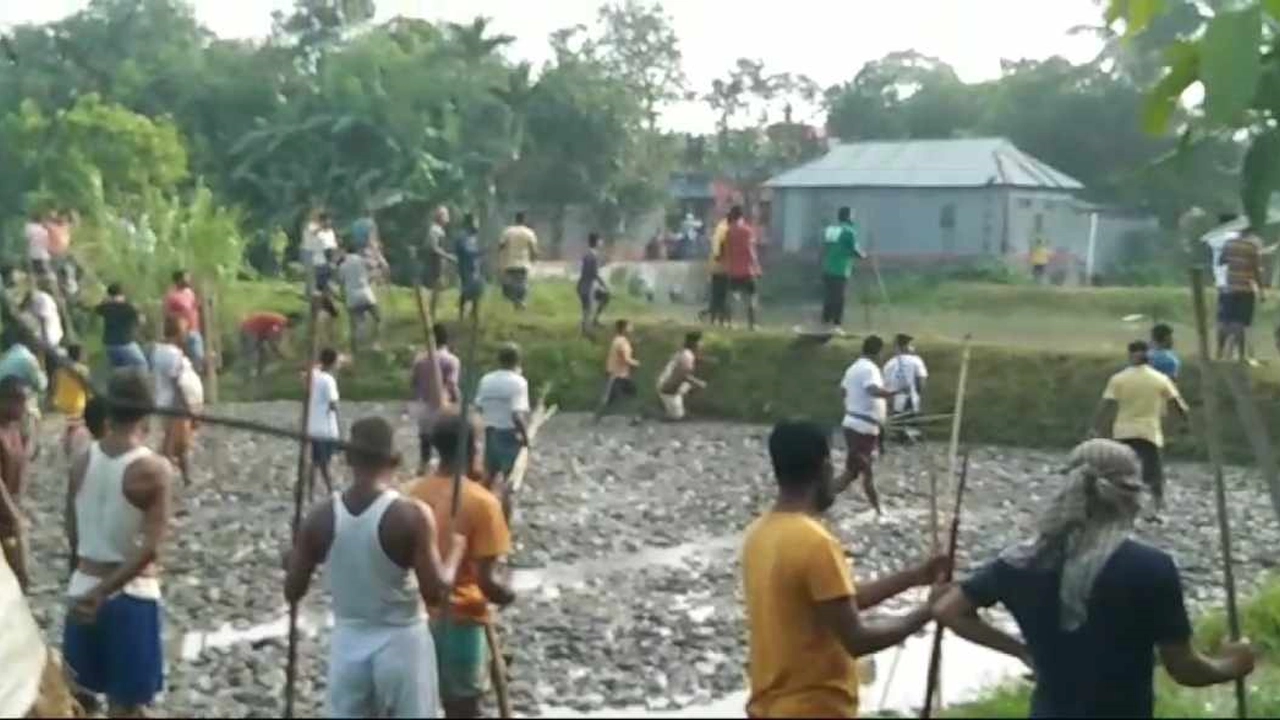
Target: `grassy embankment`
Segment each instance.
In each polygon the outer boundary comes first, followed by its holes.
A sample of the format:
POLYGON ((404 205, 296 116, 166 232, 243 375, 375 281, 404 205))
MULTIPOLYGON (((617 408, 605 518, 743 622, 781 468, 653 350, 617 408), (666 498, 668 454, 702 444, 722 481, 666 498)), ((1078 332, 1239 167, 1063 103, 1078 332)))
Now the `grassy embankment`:
MULTIPOLYGON (((1280 658, 1280 581, 1271 581, 1241 608, 1243 631, 1261 655, 1259 667, 1247 682, 1250 717, 1280 717, 1280 668, 1273 663, 1280 658)), ((1234 685, 1227 684, 1205 689, 1191 689, 1178 686, 1161 670, 1157 670, 1157 699, 1156 716, 1169 718, 1186 717, 1233 717, 1235 710, 1234 685)), ((992 690, 977 701, 953 707, 943 714, 953 717, 995 718, 1027 717, 1029 712, 1030 688, 1028 683, 1020 682, 992 690)), ((1226 634, 1225 615, 1218 613, 1202 619, 1197 625, 1196 639, 1198 645, 1210 651, 1221 643, 1226 634)))
MULTIPOLYGON (((1123 342, 1145 332, 1147 324, 1125 325, 1118 319, 1135 312, 1176 322, 1185 368, 1180 387, 1194 406, 1199 404, 1201 384, 1194 357, 1188 292, 1166 288, 1072 290, 1018 286, 942 284, 911 303, 874 316, 886 338, 901 328, 914 331, 931 372, 926 411, 947 412, 952 406, 963 334, 972 332, 974 340, 964 438, 966 442, 1065 448, 1080 439, 1108 376, 1124 365, 1123 342), (1105 329, 1104 334, 1061 333, 1050 346, 1018 340, 1056 322, 1105 329), (906 324, 898 318, 908 310, 928 320, 906 324), (937 316, 958 318, 953 324, 939 324, 937 316)), ((689 407, 696 416, 759 422, 800 414, 835 423, 840 414, 838 380, 859 349, 857 338, 841 339, 824 346, 798 344, 789 329, 769 328, 756 332, 708 330, 701 373, 712 384, 708 392, 692 396, 689 407)), ((529 309, 519 315, 491 289, 484 301, 479 358, 488 367, 499 343, 511 339, 525 348, 526 372, 535 386, 549 381, 554 387, 552 400, 568 411, 592 408, 601 387, 603 360, 610 332, 606 327, 593 342, 577 335, 577 299, 568 283, 537 283, 529 309)), ((408 367, 424 339, 411 291, 401 288, 384 296, 384 352, 363 354, 340 377, 344 397, 354 399, 395 399, 407 397, 408 367)), ((281 283, 245 283, 219 308, 224 350, 233 365, 220 381, 223 400, 249 398, 235 370, 234 320, 257 308, 299 312, 304 305, 297 287, 281 283)), ((607 317, 627 316, 636 319, 635 346, 643 365, 637 376, 642 389, 648 389, 689 325, 628 298, 620 298, 607 317)), ((1271 427, 1280 427, 1280 380, 1273 366, 1254 373, 1256 398, 1271 427)), ((298 398, 302 389, 293 364, 275 366, 263 383, 264 398, 298 398)), ((1249 460, 1249 450, 1233 416, 1225 422, 1224 437, 1230 458, 1249 460)), ((455 296, 446 294, 439 307, 454 329, 456 352, 464 353, 468 327, 456 323, 455 296)), ((1196 438, 1177 430, 1170 434, 1170 450, 1174 455, 1205 457, 1196 438)), ((302 341, 295 336, 292 344, 295 357, 302 341)), ((338 321, 340 335, 345 333, 345 317, 338 321)))

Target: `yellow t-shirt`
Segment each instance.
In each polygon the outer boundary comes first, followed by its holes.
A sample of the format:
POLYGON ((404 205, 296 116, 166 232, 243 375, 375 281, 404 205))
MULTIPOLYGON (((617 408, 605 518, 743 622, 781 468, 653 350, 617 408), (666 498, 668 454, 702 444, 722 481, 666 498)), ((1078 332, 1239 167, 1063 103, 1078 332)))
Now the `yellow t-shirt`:
POLYGON ((1041 244, 1032 248, 1030 255, 1031 264, 1034 266, 1043 266, 1048 264, 1050 260, 1050 251, 1047 245, 1041 244))
POLYGON ((1144 439, 1159 447, 1163 447, 1162 417, 1170 400, 1182 399, 1176 387, 1167 376, 1148 365, 1144 364, 1129 367, 1111 377, 1103 394, 1103 399, 1116 401, 1118 406, 1112 434, 1115 439, 1144 439))
POLYGON ((718 259, 724 244, 728 229, 728 224, 726 220, 721 220, 715 228, 713 233, 710 251, 709 262, 709 269, 712 274, 724 274, 724 269, 723 263, 718 259))
MULTIPOLYGON (((82 418, 87 402, 87 394, 83 386, 70 371, 60 366, 55 372, 54 379, 54 393, 53 404, 58 411, 69 418, 82 418)), ((83 375, 88 375, 88 370, 81 365, 76 367, 83 375)))
POLYGON ((537 241, 536 234, 529 227, 521 225, 513 225, 505 229, 500 238, 500 265, 502 269, 519 268, 529 269, 532 265, 533 256, 537 248, 537 241))
POLYGON ((606 361, 606 371, 611 377, 622 378, 630 377, 632 369, 631 362, 633 355, 632 345, 626 336, 619 335, 614 338, 611 344, 606 361))
POLYGON ((857 659, 848 654, 838 638, 818 623, 817 604, 855 595, 850 567, 837 540, 819 521, 804 514, 770 512, 757 520, 747 529, 742 558, 749 638, 749 664, 750 696, 747 710, 750 717, 855 717, 858 709, 857 659))

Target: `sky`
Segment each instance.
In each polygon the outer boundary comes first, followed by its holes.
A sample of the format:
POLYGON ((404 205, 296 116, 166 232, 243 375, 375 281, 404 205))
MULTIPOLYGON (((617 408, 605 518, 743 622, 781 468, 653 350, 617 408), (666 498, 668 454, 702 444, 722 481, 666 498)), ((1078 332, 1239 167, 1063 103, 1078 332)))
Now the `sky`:
MULTIPOLYGON (((1092 59, 1100 45, 1087 35, 1069 36, 1071 27, 1098 24, 1102 12, 1095 0, 783 0, 769 4, 761 0, 668 0, 664 3, 681 41, 686 71, 694 90, 703 91, 741 56, 762 60, 768 71, 806 74, 824 87, 851 79, 863 64, 895 51, 912 49, 950 63, 965 81, 979 81, 999 76, 1001 59, 1040 59, 1059 54, 1078 62, 1092 59)), ((464 22, 480 15, 491 17, 494 31, 518 37, 508 54, 538 64, 548 58, 547 36, 559 27, 591 23, 602 0, 377 0, 379 20, 401 15, 464 22)), ((200 21, 220 36, 245 37, 265 35, 270 29, 270 10, 290 8, 292 0, 193 0, 200 21)), ((17 23, 53 21, 86 6, 88 0, 0 0, 0 30, 17 23)), ((683 103, 664 112, 663 124, 672 130, 707 131, 713 124, 712 112, 696 103, 683 103)))

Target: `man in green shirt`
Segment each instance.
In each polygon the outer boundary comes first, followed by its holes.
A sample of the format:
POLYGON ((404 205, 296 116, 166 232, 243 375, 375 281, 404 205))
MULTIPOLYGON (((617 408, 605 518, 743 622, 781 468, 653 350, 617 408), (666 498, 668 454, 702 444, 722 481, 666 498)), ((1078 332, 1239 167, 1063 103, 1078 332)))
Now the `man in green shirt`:
POLYGON ((824 325, 838 327, 842 324, 847 284, 854 268, 855 258, 865 258, 857 239, 858 229, 852 220, 851 208, 843 207, 838 210, 837 223, 827 227, 824 234, 822 250, 823 300, 822 321, 824 325))

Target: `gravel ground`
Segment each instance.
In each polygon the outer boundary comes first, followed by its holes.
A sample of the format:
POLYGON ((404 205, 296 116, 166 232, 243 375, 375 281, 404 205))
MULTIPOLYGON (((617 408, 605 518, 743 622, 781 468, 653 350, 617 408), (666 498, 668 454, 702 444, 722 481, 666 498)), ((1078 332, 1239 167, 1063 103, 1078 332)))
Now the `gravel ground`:
MULTIPOLYGON (((541 434, 514 528, 516 550, 511 560, 524 593, 501 617, 504 644, 513 656, 511 694, 518 712, 531 715, 553 705, 583 711, 641 704, 657 710, 699 704, 741 688, 744 675, 744 630, 736 577, 736 541, 740 531, 771 501, 773 489, 764 444, 767 427, 726 424, 642 425, 570 415, 555 418, 541 434)), ((224 644, 211 641, 181 653, 184 632, 242 629, 278 620, 282 614, 280 555, 289 535, 297 446, 218 428, 203 428, 199 437, 193 486, 180 490, 172 544, 165 557, 165 595, 168 689, 159 709, 168 714, 245 716, 280 714, 286 643, 276 635, 224 644)), ((888 520, 874 521, 856 488, 840 499, 829 518, 865 578, 902 566, 928 550, 928 463, 945 468, 945 447, 893 448, 879 466, 879 484, 888 520)), ((1027 535, 1035 514, 1052 491, 1062 454, 995 448, 973 448, 961 538, 960 570, 992 557, 1002 546, 1027 535)), ((1202 465, 1170 465, 1166 523, 1140 526, 1140 534, 1177 556, 1193 606, 1216 601, 1220 574, 1210 474, 1202 465)), ((47 450, 36 463, 24 503, 31 517, 35 614, 52 638, 60 636, 65 565, 60 516, 67 463, 47 450)), ((1280 532, 1257 473, 1227 470, 1239 579, 1245 592, 1273 565, 1280 532)), ((317 715, 324 699, 325 596, 318 582, 302 611, 312 627, 300 644, 299 716, 317 715)), ((286 427, 297 423, 296 403, 263 403, 222 407, 223 411, 286 427)), ((399 405, 344 405, 347 418, 373 413, 401 418, 399 405)), ((406 420, 397 439, 403 453, 416 461, 416 444, 406 420)), ((44 437, 55 437, 57 421, 51 421, 44 437)))

